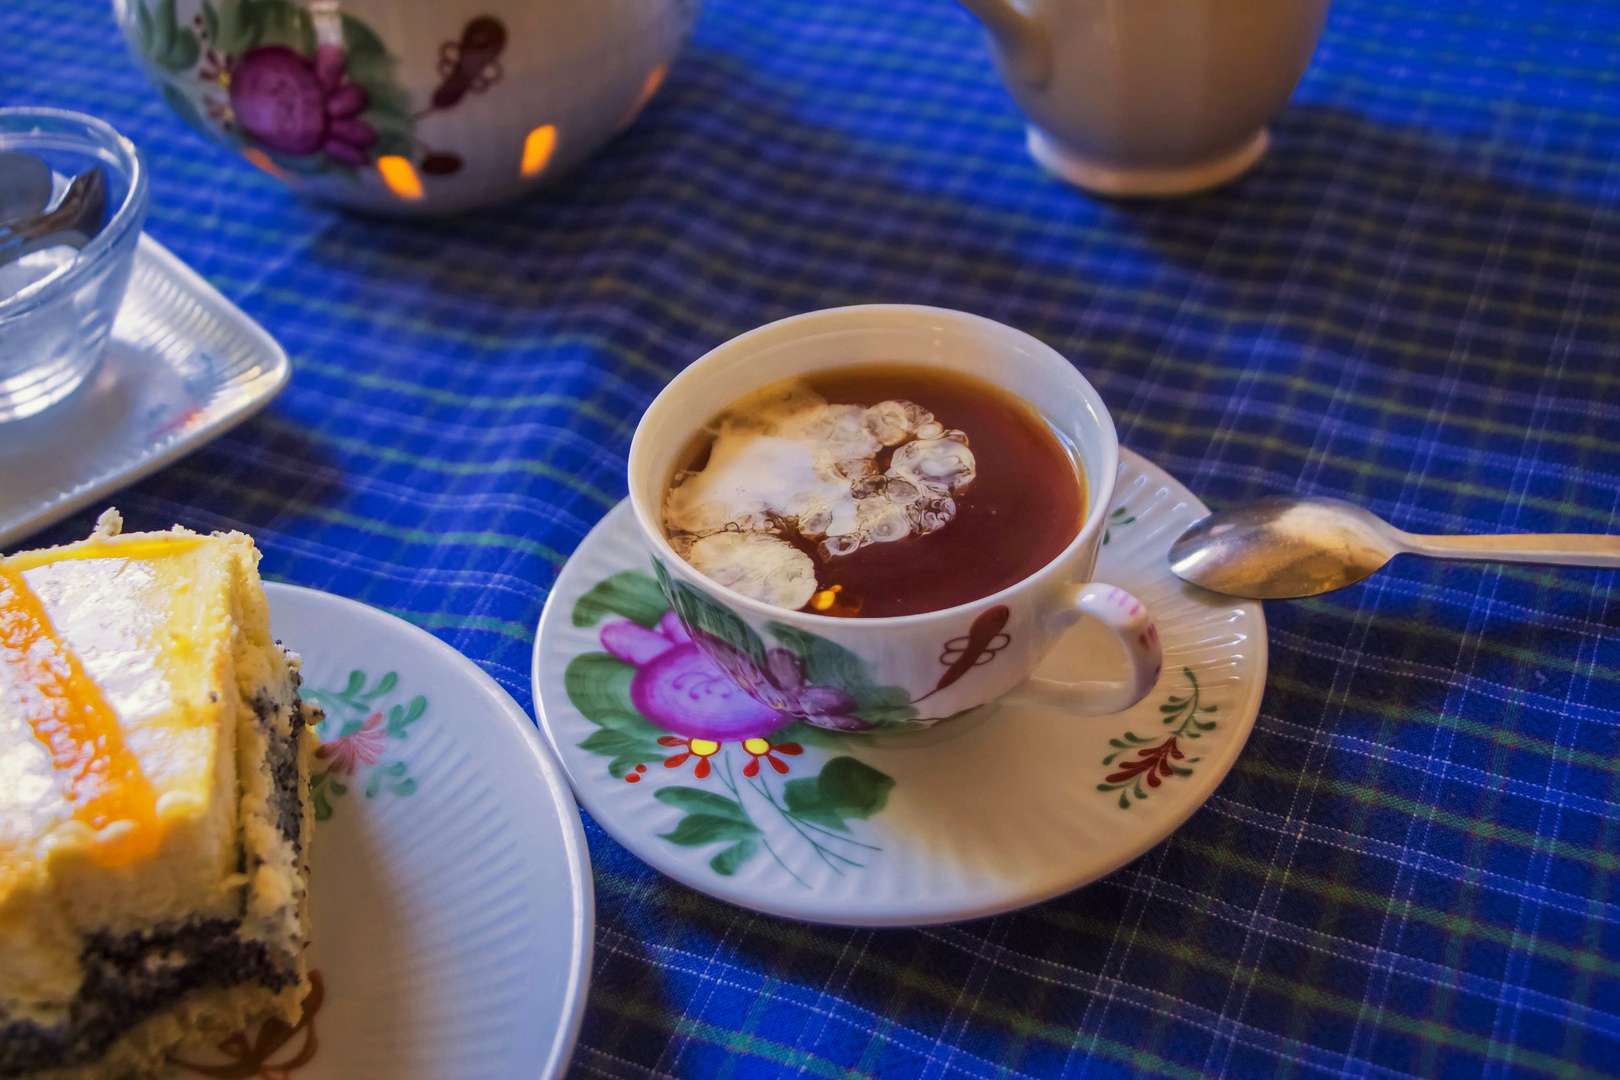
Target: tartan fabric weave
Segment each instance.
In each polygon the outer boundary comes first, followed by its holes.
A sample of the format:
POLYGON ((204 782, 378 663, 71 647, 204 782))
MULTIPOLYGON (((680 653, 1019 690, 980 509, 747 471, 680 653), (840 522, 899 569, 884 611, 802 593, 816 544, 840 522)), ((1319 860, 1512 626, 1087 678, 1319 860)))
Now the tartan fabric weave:
MULTIPOLYGON (((359 598, 427 627, 476 660, 526 704, 532 628, 561 562, 618 497, 634 420, 679 367, 732 335, 788 313, 861 301, 916 302, 968 309, 1034 332, 1078 363, 1110 403, 1125 441, 1215 503, 1291 490, 1350 497, 1414 531, 1620 531, 1620 9, 1607 0, 1342 0, 1263 164, 1236 188, 1187 202, 1091 202, 1039 173, 970 18, 946 0, 713 0, 663 90, 638 123, 562 186, 498 211, 418 225, 353 218, 297 202, 278 183, 184 128, 132 65, 103 5, 85 0, 0 0, 0 103, 65 105, 106 117, 144 146, 155 172, 150 230, 265 325, 294 357, 293 384, 266 414, 117 497, 132 527, 243 528, 259 538, 267 575, 359 598)), ((1101 883, 1017 914, 937 929, 862 931, 805 927, 736 909, 664 880, 588 823, 600 907, 594 980, 574 1077, 1582 1077, 1620 1074, 1620 613, 1613 572, 1398 563, 1365 585, 1310 601, 1269 604, 1272 666, 1261 717, 1239 764, 1207 805, 1167 842, 1101 883)), ((29 541, 58 542, 87 532, 88 512, 29 541)))

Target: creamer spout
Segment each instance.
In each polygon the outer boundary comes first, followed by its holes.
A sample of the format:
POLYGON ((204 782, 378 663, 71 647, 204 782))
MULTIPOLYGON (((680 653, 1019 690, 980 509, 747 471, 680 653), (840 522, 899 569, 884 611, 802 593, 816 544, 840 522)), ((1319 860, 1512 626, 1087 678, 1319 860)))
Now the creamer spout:
POLYGON ((1037 88, 1044 86, 1050 75, 1050 48, 1045 29, 1035 17, 1021 9, 1010 0, 959 0, 960 4, 980 20, 997 43, 1005 61, 1015 75, 1037 88))

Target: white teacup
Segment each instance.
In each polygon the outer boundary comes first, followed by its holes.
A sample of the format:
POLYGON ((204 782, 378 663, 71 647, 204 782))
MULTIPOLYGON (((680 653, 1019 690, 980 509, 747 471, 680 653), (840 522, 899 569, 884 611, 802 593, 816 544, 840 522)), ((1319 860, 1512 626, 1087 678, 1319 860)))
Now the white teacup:
POLYGON ((759 701, 813 725, 849 731, 885 731, 921 727, 993 700, 1015 688, 1052 700, 1073 716, 1112 713, 1134 705, 1152 689, 1162 664, 1158 635, 1143 604, 1122 589, 1091 581, 1118 470, 1118 441, 1112 420, 1095 390, 1060 354, 1020 331, 972 314, 920 306, 872 305, 822 310, 778 321, 735 338, 697 360, 662 391, 638 425, 629 457, 629 496, 670 603, 699 647, 759 701), (661 503, 679 456, 702 425, 743 395, 781 379, 872 362, 922 364, 971 374, 999 385, 1037 407, 1079 450, 1089 499, 1084 525, 1063 552, 1030 577, 980 600, 932 612, 888 618, 843 618, 780 609, 748 598, 701 575, 672 549, 661 525, 661 503), (1028 677, 1063 632, 1085 615, 1096 617, 1119 644, 1118 657, 1100 656, 1071 683, 1028 677))
POLYGON ((1187 194, 1225 183, 1251 167, 1267 149, 1266 122, 1284 105, 1308 64, 1323 25, 1329 0, 1021 0, 960 0, 986 24, 1001 77, 1028 120, 1028 147, 1039 163, 1078 186, 1108 196, 1160 196, 1187 194))

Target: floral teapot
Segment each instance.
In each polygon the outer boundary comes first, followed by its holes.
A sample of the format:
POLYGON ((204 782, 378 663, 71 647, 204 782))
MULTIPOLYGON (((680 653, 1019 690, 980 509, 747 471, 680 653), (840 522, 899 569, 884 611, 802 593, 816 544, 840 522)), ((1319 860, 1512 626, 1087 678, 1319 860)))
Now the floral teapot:
POLYGON ((695 18, 699 0, 180 0, 113 0, 114 12, 134 53, 170 105, 196 129, 309 196, 371 211, 402 214, 451 212, 492 204, 565 173, 629 124, 657 91, 695 18))

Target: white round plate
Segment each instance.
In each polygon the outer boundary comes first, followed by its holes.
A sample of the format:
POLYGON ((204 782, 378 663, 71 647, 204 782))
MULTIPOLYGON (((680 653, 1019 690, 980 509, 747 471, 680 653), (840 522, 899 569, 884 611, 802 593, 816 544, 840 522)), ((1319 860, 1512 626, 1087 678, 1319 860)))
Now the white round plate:
MULTIPOLYGON (((318 818, 312 852, 311 895, 314 923, 311 963, 325 994, 313 1019, 314 1054, 305 1062, 307 1031, 289 1033, 251 1075, 291 1075, 294 1080, 551 1080, 565 1071, 583 1014, 593 939, 594 902, 588 853, 580 817, 558 767, 523 709, 480 668, 445 643, 400 619, 348 599, 294 586, 268 584, 273 633, 303 657, 303 696, 324 707, 323 751, 312 778, 318 818)), ((177 1067, 175 1080, 196 1074, 177 1067)))
MULTIPOLYGON (((1166 554, 1171 541, 1208 510, 1181 484, 1137 454, 1122 450, 1119 484, 1096 577, 1135 593, 1154 613, 1166 656, 1160 684, 1139 706, 1113 716, 1081 718, 1041 704, 1004 699, 912 735, 843 735, 797 724, 759 742, 691 745, 661 731, 629 703, 636 667, 607 653, 602 628, 627 618, 654 630, 664 608, 629 505, 622 502, 591 532, 565 567, 542 613, 534 654, 534 693, 543 728, 580 801, 601 826, 640 858, 684 884, 750 909, 808 921, 867 926, 915 925, 987 916, 1044 900, 1109 874, 1166 837, 1211 795, 1240 752, 1258 712, 1266 671, 1266 637, 1262 609, 1185 585, 1168 572, 1166 554)), ((1038 673, 1061 678, 1077 657, 1110 647, 1087 619, 1060 642, 1038 673)))

